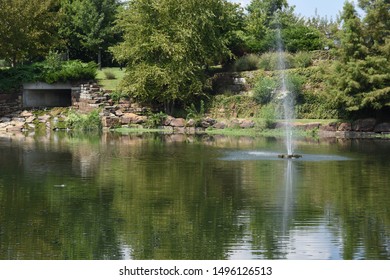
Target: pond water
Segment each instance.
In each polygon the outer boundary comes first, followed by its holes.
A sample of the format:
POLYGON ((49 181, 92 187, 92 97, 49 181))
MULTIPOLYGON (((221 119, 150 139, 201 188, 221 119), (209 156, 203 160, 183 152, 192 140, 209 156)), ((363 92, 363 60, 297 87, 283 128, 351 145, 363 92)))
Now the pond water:
POLYGON ((283 140, 271 138, 229 137, 211 136, 189 137, 177 135, 126 135, 106 134, 94 137, 71 136, 66 134, 53 134, 46 137, 0 136, 0 259, 224 259, 390 259, 390 140, 299 140, 296 144, 296 152, 303 155, 302 159, 290 160, 277 159, 277 154, 285 152, 283 140))

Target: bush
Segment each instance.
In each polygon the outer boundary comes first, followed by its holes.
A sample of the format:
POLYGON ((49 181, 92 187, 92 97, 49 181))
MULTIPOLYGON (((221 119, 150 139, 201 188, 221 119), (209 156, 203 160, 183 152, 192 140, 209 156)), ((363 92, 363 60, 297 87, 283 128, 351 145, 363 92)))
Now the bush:
POLYGON ((200 107, 198 111, 196 107, 192 102, 191 106, 186 108, 187 114, 186 118, 189 119, 193 119, 197 125, 200 124, 202 119, 205 115, 205 104, 203 100, 200 101, 200 107))
POLYGON ((161 112, 157 113, 153 113, 149 111, 147 114, 147 119, 144 125, 147 128, 157 128, 157 127, 162 125, 167 116, 165 113, 161 112))
POLYGON ((113 102, 117 104, 122 99, 120 98, 124 97, 123 93, 119 91, 114 91, 110 93, 110 97, 113 102))
POLYGON ((294 64, 295 68, 306 68, 312 65, 313 59, 313 55, 309 52, 299 52, 294 55, 294 64))
POLYGON ((270 102, 274 97, 275 92, 278 87, 278 83, 277 82, 274 78, 268 77, 263 77, 256 83, 254 89, 253 88, 254 93, 254 97, 257 102, 261 104, 266 104, 270 102))
MULTIPOLYGON (((271 102, 275 98, 277 93, 280 88, 282 88, 282 84, 281 77, 261 77, 255 85, 254 90, 253 88, 254 93, 254 97, 257 102, 261 104, 267 104, 271 102)), ((292 92, 295 96, 299 97, 302 93, 303 87, 303 79, 299 76, 294 74, 290 74, 285 77, 286 89, 290 92, 292 92)))
POLYGON ((280 54, 277 52, 268 52, 261 55, 258 62, 258 69, 262 69, 268 71, 270 71, 279 70, 283 68, 286 69, 292 68, 294 65, 294 57, 290 53, 284 52, 280 54), (280 60, 279 55, 282 55, 282 60, 284 65, 280 65, 280 60))
POLYGON ((14 67, 7 69, 0 70, 0 92, 7 93, 11 93, 20 89, 23 83, 40 81, 48 83, 75 81, 86 81, 95 79, 97 72, 97 68, 96 64, 92 62, 88 63, 83 63, 77 60, 68 61, 64 62, 56 60, 53 56, 49 59, 39 63, 35 63, 31 65, 25 65, 14 67))
POLYGON ((28 82, 33 82, 37 80, 40 76, 42 72, 42 68, 36 65, 30 65, 25 66, 21 66, 0 70, 0 93, 12 93, 17 91, 21 88, 23 83, 28 82))
POLYGON ((248 54, 237 59, 234 64, 234 70, 239 72, 242 71, 249 71, 258 69, 259 56, 254 54, 248 54))
POLYGON ((65 122, 66 122, 67 127, 75 130, 82 131, 100 131, 102 127, 101 119, 98 110, 95 110, 88 114, 82 114, 74 112, 69 112, 65 122))
POLYGON ((276 120, 276 114, 277 116, 275 105, 271 103, 269 104, 267 104, 261 107, 259 114, 259 119, 257 122, 259 126, 259 128, 264 129, 262 128, 270 129, 274 127, 276 120))
POLYGON ((45 63, 41 63, 44 68, 44 71, 39 79, 44 82, 49 83, 72 81, 92 80, 95 79, 97 72, 97 67, 96 63, 92 62, 88 63, 83 63, 77 60, 73 60, 62 63, 60 68, 54 69, 49 67, 45 67, 45 63))
POLYGON ((116 79, 116 76, 112 71, 108 70, 104 70, 103 72, 105 76, 105 78, 109 80, 113 80, 116 79))

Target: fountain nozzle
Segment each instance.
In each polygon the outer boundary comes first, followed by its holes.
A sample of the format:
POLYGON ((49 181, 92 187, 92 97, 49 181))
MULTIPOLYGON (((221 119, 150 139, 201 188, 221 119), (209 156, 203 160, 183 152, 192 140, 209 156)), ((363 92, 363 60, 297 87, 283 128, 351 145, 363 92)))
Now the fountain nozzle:
POLYGON ((278 158, 287 159, 295 159, 303 157, 301 156, 303 155, 295 154, 280 154, 279 153, 278 158))

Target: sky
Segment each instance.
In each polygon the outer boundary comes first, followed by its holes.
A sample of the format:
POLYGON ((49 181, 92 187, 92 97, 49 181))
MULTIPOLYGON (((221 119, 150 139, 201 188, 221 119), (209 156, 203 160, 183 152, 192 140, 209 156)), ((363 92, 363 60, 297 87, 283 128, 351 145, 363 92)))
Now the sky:
MULTIPOLYGON (((295 13, 302 16, 306 17, 310 17, 315 15, 316 7, 317 9, 317 14, 324 18, 325 16, 329 19, 335 20, 340 11, 341 11, 344 4, 345 0, 288 0, 289 6, 295 6, 295 13)), ((249 4, 252 0, 230 0, 228 1, 239 3, 244 7, 249 4)), ((353 2, 357 3, 357 0, 350 0, 353 2)))

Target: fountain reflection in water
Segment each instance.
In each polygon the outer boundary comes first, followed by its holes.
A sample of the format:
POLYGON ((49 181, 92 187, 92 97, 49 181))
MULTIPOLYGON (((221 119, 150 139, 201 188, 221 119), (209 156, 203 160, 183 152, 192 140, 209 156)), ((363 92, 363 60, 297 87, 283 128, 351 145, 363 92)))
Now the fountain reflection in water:
POLYGON ((294 181, 293 172, 294 172, 293 167, 293 162, 291 161, 287 161, 287 164, 285 174, 285 193, 283 209, 283 217, 282 230, 283 236, 287 236, 289 227, 288 226, 291 220, 292 220, 293 209, 293 197, 292 199, 293 191, 293 179, 294 181))

